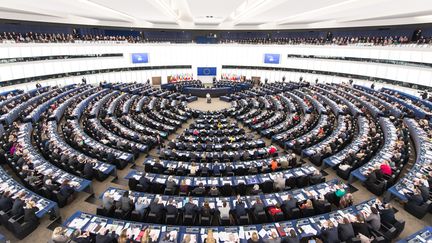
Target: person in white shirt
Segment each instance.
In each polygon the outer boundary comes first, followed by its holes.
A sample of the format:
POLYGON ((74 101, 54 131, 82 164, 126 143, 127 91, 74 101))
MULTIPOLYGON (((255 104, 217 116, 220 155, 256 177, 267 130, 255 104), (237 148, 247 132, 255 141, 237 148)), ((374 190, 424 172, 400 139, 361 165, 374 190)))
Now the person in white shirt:
POLYGON ((220 218, 223 219, 230 219, 230 215, 229 213, 231 209, 230 208, 226 201, 223 201, 222 207, 218 207, 218 211, 220 212, 220 218))

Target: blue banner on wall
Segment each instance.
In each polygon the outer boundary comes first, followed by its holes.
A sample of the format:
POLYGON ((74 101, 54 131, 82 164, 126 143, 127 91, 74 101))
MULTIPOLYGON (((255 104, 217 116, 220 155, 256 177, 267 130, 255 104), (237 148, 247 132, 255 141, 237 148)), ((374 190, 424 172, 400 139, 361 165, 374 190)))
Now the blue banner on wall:
POLYGON ((199 76, 216 76, 217 70, 217 68, 215 67, 198 67, 197 74, 199 76))
POLYGON ((148 63, 148 53, 132 53, 132 63, 148 63))
POLYGON ((280 60, 280 54, 267 54, 267 52, 264 56, 264 63, 273 64, 279 64, 280 60))

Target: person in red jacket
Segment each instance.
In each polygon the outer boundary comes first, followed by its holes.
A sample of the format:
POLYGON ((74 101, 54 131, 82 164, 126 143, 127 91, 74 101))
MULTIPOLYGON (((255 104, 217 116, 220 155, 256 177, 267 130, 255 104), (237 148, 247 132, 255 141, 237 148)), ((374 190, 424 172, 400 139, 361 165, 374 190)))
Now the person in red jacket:
POLYGON ((268 151, 268 152, 270 156, 274 155, 277 151, 277 149, 273 146, 271 146, 268 151))
POLYGON ((269 215, 270 213, 273 217, 274 216, 278 213, 282 212, 282 211, 279 204, 275 204, 277 205, 271 206, 268 208, 269 215))
POLYGON ((380 169, 383 174, 391 176, 392 174, 392 169, 388 162, 389 161, 385 161, 380 165, 380 169))

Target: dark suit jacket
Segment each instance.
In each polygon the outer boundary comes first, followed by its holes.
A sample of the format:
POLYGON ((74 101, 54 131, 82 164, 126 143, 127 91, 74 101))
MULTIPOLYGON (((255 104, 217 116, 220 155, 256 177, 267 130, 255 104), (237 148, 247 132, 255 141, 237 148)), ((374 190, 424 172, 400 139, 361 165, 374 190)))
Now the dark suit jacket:
POLYGON ((341 241, 346 241, 354 237, 354 230, 351 224, 350 223, 348 224, 339 224, 338 227, 339 237, 341 241))
POLYGON ((331 228, 327 228, 325 229, 323 228, 321 233, 321 237, 324 243, 338 243, 339 241, 338 233, 338 229, 335 227, 331 228))
POLYGON ((111 233, 106 234, 108 235, 103 235, 97 234, 96 237, 96 243, 112 243, 116 242, 115 238, 113 237, 111 233))
POLYGON ((8 197, 4 197, 4 196, 0 198, 0 210, 5 211, 5 212, 10 210, 11 208, 12 210, 13 203, 12 199, 8 197))
POLYGON ((421 193, 420 193, 423 199, 423 202, 426 202, 429 198, 429 188, 423 185, 419 187, 419 189, 421 193))
POLYGON ((411 195, 407 195, 408 201, 414 203, 418 205, 421 205, 423 202, 423 197, 419 194, 409 194, 411 195))
POLYGON ((142 185, 145 190, 147 190, 150 186, 151 183, 149 179, 143 176, 139 179, 139 184, 142 185))
POLYGON ((243 203, 239 204, 237 203, 235 207, 235 212, 238 218, 239 217, 247 214, 245 207, 245 204, 243 203))
POLYGON ((198 209, 197 205, 187 202, 184 206, 184 213, 186 214, 190 214, 195 215, 197 213, 198 209))
POLYGON ((173 205, 167 205, 166 207, 167 215, 176 215, 178 214, 178 210, 177 207, 176 207, 173 205))
POLYGON ((37 222, 38 220, 38 218, 36 216, 37 210, 38 212, 37 208, 27 208, 25 209, 24 210, 24 221, 27 222, 37 222))
POLYGON ((285 206, 283 207, 288 210, 291 210, 297 207, 297 199, 293 198, 290 200, 285 200, 284 203, 285 206))
POLYGON ((93 177, 93 165, 90 163, 85 163, 83 172, 85 176, 89 178, 93 177))
POLYGON ((158 215, 162 214, 164 208, 163 204, 156 203, 152 202, 150 205, 150 212, 155 214, 158 215))
POLYGON ((371 237, 370 229, 369 228, 367 223, 360 223, 354 222, 356 223, 352 223, 353 228, 356 235, 358 235, 360 233, 364 235, 369 238, 371 237))
POLYGON ((17 198, 14 202, 12 208, 12 215, 23 215, 24 213, 24 201, 20 200, 22 199, 17 198))
POLYGON ((395 217, 395 213, 393 209, 389 208, 390 209, 384 209, 380 211, 381 216, 381 220, 382 222, 386 222, 392 224, 394 224, 396 221, 395 217))
POLYGON ((298 236, 294 237, 288 236, 289 237, 285 237, 284 239, 286 243, 300 243, 300 240, 298 236))

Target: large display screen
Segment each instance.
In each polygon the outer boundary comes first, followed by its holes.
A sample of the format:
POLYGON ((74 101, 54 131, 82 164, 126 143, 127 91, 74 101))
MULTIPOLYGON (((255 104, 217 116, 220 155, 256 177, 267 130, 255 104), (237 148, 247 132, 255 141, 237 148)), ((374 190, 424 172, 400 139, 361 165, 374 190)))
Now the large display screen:
POLYGON ((267 54, 267 52, 264 56, 264 63, 273 64, 279 64, 280 62, 280 54, 267 54))
POLYGON ((148 53, 132 53, 132 63, 148 63, 149 59, 148 61, 148 53))

